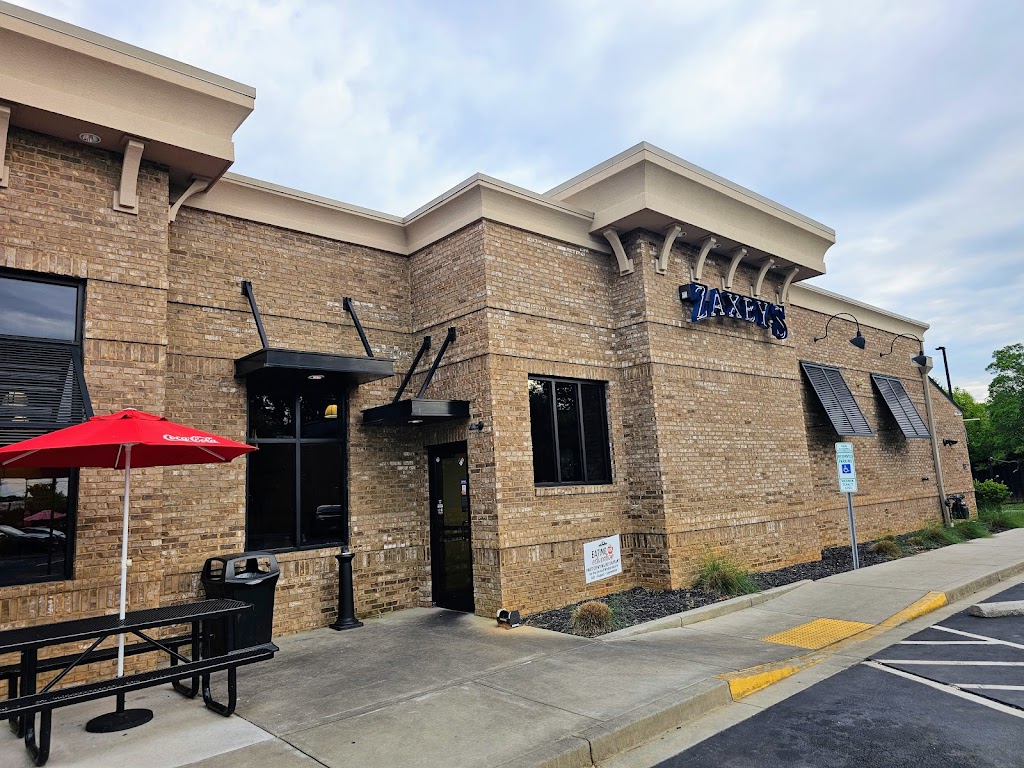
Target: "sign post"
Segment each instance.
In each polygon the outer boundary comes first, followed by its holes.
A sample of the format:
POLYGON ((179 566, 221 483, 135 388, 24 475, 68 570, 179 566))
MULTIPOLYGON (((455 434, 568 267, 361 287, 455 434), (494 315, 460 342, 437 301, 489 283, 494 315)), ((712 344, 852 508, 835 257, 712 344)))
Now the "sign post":
POLYGON ((852 499, 852 494, 858 492, 853 447, 852 443, 835 443, 838 480, 839 480, 839 491, 845 493, 847 498, 848 520, 851 539, 853 569, 859 569, 859 556, 857 546, 857 541, 852 499))

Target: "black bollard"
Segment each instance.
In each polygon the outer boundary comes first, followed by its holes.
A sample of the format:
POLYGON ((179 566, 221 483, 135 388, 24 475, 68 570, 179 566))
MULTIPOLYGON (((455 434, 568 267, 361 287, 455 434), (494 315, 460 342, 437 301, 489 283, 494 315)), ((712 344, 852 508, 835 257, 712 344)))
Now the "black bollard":
POLYGON ((354 555, 346 545, 342 545, 341 553, 336 556, 339 566, 339 607, 337 621, 329 627, 338 631, 361 627, 364 625, 355 618, 353 588, 352 562, 354 555))

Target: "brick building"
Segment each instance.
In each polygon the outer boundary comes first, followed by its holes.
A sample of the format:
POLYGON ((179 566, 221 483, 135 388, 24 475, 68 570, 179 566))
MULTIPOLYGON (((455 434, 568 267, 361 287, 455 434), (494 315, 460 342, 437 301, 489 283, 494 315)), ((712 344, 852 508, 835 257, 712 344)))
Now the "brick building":
MULTIPOLYGON (((685 587, 706 551, 723 551, 754 570, 817 559, 823 547, 847 543, 845 498, 837 490, 834 442, 854 443, 860 491, 855 498, 860 538, 909 530, 940 518, 942 493, 964 492, 973 506, 962 416, 915 363, 927 325, 815 288, 833 230, 647 144, 638 145, 542 195, 478 174, 404 218, 375 212, 229 173, 233 133, 254 107, 255 92, 246 86, 0 2, 0 442, 11 443, 97 413, 133 406, 258 446, 260 450, 229 465, 143 469, 134 475, 129 602, 132 607, 171 604, 199 596, 198 573, 207 556, 271 548, 282 564, 275 629, 282 633, 327 625, 337 611, 337 552, 346 538, 353 549, 357 614, 436 604, 491 616, 500 607, 534 612, 634 586, 685 587), (622 573, 587 583, 584 545, 615 537, 621 544, 622 573)), ((0 625, 103 612, 117 603, 121 476, 116 471, 54 469, 0 474, 0 625)))

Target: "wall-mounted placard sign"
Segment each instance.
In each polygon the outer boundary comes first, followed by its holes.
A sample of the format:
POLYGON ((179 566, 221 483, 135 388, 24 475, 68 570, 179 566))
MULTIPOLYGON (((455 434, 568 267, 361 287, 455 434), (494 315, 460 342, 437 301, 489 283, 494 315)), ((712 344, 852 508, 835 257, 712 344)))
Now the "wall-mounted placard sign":
POLYGON ((620 538, 617 534, 600 540, 584 543, 584 563, 586 584, 622 573, 620 538))
POLYGON ((746 321, 770 330, 775 338, 782 340, 788 338, 788 330, 785 320, 785 308, 768 302, 717 288, 710 288, 698 282, 680 286, 680 298, 684 303, 692 302, 691 322, 698 322, 715 317, 726 317, 746 321))

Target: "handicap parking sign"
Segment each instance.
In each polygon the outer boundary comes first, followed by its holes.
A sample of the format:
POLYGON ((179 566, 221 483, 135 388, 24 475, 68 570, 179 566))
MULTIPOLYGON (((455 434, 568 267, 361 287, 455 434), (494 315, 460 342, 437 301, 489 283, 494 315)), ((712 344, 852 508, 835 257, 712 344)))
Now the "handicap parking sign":
POLYGON ((854 493, 858 492, 855 464, 853 452, 853 445, 850 443, 836 443, 835 445, 839 487, 840 492, 847 493, 854 493))

